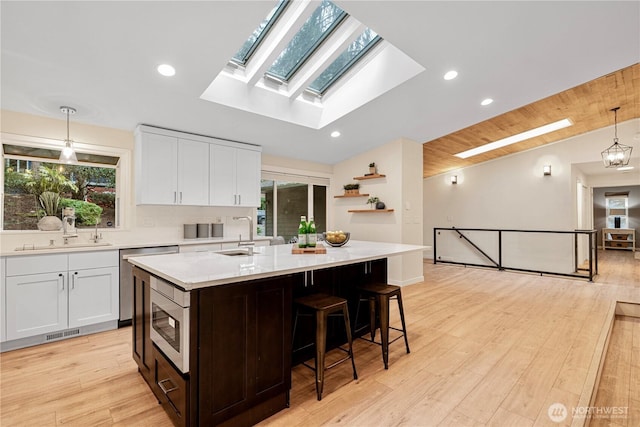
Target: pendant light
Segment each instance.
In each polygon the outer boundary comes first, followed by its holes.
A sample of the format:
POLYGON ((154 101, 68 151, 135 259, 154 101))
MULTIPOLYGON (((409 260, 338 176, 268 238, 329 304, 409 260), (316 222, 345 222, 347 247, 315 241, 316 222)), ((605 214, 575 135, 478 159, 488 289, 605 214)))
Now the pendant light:
POLYGON ((604 164, 606 168, 616 168, 628 165, 631 155, 632 147, 627 145, 619 144, 617 134, 617 111, 621 107, 617 107, 610 110, 614 112, 614 133, 614 144, 612 145, 601 153, 604 164))
POLYGON ((60 154, 59 161, 68 164, 75 164, 78 162, 77 158, 76 153, 73 147, 73 141, 69 137, 69 114, 76 114, 76 109, 66 106, 61 106, 60 111, 67 116, 67 136, 65 140, 65 145, 60 154))

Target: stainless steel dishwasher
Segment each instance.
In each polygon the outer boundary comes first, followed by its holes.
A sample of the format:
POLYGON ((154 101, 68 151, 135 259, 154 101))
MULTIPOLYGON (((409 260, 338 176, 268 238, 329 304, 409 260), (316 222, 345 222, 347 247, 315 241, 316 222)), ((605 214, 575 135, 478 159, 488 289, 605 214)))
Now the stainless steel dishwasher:
POLYGON ((133 282, 132 265, 127 261, 128 257, 179 253, 179 246, 159 246, 155 247, 133 248, 120 250, 120 294, 119 327, 131 325, 133 308, 133 282))

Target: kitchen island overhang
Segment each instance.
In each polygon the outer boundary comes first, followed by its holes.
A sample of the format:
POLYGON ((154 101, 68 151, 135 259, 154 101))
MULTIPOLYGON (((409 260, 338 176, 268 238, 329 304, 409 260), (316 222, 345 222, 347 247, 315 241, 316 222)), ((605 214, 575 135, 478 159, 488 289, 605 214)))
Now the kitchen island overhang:
POLYGON ((129 258, 129 262, 151 273, 172 283, 185 291, 195 290, 208 287, 321 269, 341 266, 427 250, 426 246, 395 243, 350 240, 348 244, 342 247, 327 247, 326 254, 291 254, 292 244, 261 247, 255 247, 253 255, 229 256, 214 251, 171 254, 129 258))

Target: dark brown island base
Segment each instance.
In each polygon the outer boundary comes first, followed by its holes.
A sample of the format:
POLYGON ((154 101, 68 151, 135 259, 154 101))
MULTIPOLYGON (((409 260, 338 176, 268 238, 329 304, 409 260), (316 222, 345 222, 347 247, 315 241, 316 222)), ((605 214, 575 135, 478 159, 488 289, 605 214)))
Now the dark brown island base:
MULTIPOLYGON (((355 250, 348 257, 345 251, 336 255, 295 255, 296 259, 278 262, 278 251, 283 252, 282 247, 267 247, 262 254, 246 257, 231 257, 218 254, 179 254, 132 258, 134 283, 133 356, 144 379, 177 426, 221 425, 246 426, 255 424, 289 406, 292 365, 311 359, 315 354, 312 346, 292 356, 292 347, 299 348, 314 341, 315 335, 312 322, 299 322, 296 334, 296 343, 292 343, 292 300, 297 297, 319 292, 340 296, 348 300, 350 313, 355 313, 358 301, 357 286, 369 283, 387 283, 387 257, 371 259, 371 254, 354 256, 355 250), (217 278, 211 271, 204 272, 208 281, 186 282, 202 262, 208 270, 227 271, 217 278), (253 264, 253 272, 245 272, 248 260, 253 264), (237 267, 237 273, 231 279, 228 272, 237 267), (216 260, 222 265, 215 269, 216 260)), ((327 349, 346 342, 344 324, 330 322, 327 333, 327 349)), ((420 246, 392 245, 403 249, 386 251, 389 255, 420 250, 420 246)))

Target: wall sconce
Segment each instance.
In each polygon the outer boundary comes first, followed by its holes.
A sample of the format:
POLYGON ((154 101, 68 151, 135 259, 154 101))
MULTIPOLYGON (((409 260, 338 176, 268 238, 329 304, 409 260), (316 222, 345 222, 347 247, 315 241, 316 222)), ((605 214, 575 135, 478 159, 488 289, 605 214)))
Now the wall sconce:
POLYGON ((543 168, 543 175, 546 176, 551 176, 551 165, 544 165, 543 168))
POLYGON ((452 175, 451 178, 451 184, 455 185, 456 184, 458 183, 457 175, 452 175))

